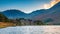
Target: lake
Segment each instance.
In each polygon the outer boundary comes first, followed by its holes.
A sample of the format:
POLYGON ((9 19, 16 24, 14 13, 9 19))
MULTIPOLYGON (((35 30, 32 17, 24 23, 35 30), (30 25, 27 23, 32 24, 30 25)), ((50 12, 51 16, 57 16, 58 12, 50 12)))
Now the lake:
POLYGON ((0 29, 0 34, 60 34, 60 26, 18 26, 14 27, 9 27, 0 29))

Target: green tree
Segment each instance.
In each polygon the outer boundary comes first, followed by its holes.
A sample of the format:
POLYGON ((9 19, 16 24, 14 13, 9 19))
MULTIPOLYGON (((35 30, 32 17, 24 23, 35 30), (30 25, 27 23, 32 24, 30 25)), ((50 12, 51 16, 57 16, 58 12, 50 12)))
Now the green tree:
POLYGON ((0 14, 0 22, 7 22, 8 20, 8 18, 2 14, 0 14))
POLYGON ((34 21, 35 25, 43 25, 45 24, 41 21, 39 20, 35 20, 37 21, 34 21))

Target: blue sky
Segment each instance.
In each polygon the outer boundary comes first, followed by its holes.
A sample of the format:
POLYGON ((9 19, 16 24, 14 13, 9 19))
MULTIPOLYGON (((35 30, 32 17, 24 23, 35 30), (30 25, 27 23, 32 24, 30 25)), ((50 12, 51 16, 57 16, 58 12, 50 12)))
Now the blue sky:
POLYGON ((29 13, 36 10, 43 9, 44 9, 43 5, 46 4, 47 4, 52 0, 0 0, 0 11, 2 11, 11 9, 15 9, 20 10, 26 13, 29 13))

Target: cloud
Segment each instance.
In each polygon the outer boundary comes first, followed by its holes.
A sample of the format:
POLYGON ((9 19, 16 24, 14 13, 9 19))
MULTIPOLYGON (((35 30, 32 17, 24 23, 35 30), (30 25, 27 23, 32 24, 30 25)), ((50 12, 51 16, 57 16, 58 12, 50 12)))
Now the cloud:
POLYGON ((60 2, 60 0, 50 0, 52 1, 48 4, 44 4, 44 8, 46 9, 50 8, 56 4, 56 3, 60 2))
POLYGON ((60 0, 52 0, 50 3, 51 6, 55 5, 56 3, 60 2, 60 0))

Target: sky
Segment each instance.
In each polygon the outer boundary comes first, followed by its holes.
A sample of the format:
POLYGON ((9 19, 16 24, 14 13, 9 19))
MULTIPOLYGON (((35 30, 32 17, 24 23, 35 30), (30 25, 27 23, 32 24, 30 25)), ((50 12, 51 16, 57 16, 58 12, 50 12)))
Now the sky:
POLYGON ((50 5, 49 5, 52 0, 0 0, 0 11, 10 10, 11 9, 15 9, 20 10, 25 13, 30 13, 36 10, 44 9, 48 9, 50 5))

